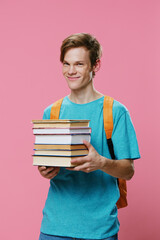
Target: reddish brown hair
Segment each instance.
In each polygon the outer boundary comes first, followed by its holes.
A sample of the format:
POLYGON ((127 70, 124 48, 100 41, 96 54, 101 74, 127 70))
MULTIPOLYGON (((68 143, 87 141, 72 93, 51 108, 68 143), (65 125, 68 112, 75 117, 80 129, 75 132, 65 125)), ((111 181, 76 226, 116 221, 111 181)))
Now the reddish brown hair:
POLYGON ((79 33, 71 35, 65 39, 64 40, 62 43, 61 50, 60 61, 63 62, 64 60, 65 53, 70 49, 73 48, 81 47, 85 47, 89 52, 90 60, 91 64, 91 68, 92 67, 96 65, 96 61, 101 58, 102 52, 102 48, 100 44, 94 36, 90 34, 86 33, 79 33))

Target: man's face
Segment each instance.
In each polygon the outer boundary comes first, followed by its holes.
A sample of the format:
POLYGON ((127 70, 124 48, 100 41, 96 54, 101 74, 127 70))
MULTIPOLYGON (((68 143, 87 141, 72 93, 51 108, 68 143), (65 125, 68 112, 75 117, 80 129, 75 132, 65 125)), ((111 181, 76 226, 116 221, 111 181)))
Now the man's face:
POLYGON ((92 78, 92 72, 90 60, 89 56, 89 52, 86 48, 82 47, 77 47, 79 48, 72 48, 67 51, 64 57, 63 66, 62 72, 67 81, 68 85, 71 90, 79 90, 85 88, 91 82, 92 78))

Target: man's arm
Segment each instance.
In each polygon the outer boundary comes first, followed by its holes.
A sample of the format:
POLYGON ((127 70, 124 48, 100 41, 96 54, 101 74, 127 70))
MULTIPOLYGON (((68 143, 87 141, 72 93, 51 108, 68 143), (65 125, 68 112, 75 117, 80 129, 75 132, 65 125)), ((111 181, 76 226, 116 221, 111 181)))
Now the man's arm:
POLYGON ((134 174, 134 165, 133 160, 128 159, 116 160, 109 159, 102 156, 98 154, 98 153, 90 143, 86 141, 84 141, 84 143, 87 147, 89 151, 89 153, 87 156, 83 157, 79 157, 72 160, 71 163, 77 165, 77 166, 72 168, 68 168, 66 169, 77 171, 83 171, 87 173, 97 170, 101 170, 117 178, 121 178, 123 179, 130 180, 134 174))
POLYGON ((116 160, 118 161, 108 159, 103 157, 101 158, 104 158, 103 163, 104 164, 101 169, 103 171, 115 177, 120 178, 127 180, 129 180, 133 177, 134 173, 134 164, 133 160, 128 159, 116 160))

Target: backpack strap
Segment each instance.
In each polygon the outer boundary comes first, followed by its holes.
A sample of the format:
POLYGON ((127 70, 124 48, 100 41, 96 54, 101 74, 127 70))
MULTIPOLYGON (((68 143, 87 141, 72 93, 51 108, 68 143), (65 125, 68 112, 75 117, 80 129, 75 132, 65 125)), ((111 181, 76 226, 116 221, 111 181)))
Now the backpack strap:
POLYGON ((114 99, 113 98, 108 96, 104 96, 103 112, 104 126, 105 131, 107 139, 111 139, 113 128, 113 120, 112 111, 113 103, 114 99))
POLYGON ((115 156, 113 146, 112 139, 111 139, 113 128, 113 120, 112 111, 113 103, 114 99, 112 97, 106 96, 104 98, 103 112, 104 126, 104 127, 106 135, 108 145, 109 149, 112 159, 115 159, 115 156))
MULTIPOLYGON (((104 97, 103 112, 104 127, 106 135, 108 145, 111 157, 113 158, 111 159, 115 159, 114 149, 113 147, 113 143, 111 137, 112 137, 113 125, 113 116, 112 112, 113 104, 114 99, 112 97, 106 96, 104 97)), ((118 178, 118 180, 117 178, 120 193, 120 197, 118 201, 117 202, 117 208, 122 208, 127 206, 128 205, 127 200, 127 191, 126 180, 118 178)))
POLYGON ((63 98, 61 98, 61 99, 57 101, 54 103, 53 104, 51 108, 50 117, 50 119, 55 119, 55 120, 59 119, 60 110, 62 102, 63 102, 63 98))

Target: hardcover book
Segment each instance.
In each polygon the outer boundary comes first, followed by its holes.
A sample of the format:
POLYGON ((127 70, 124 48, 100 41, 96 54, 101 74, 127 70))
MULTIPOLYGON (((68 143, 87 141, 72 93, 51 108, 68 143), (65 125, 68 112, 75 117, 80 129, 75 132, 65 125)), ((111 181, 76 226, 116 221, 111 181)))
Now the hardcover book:
POLYGON ((35 150, 35 151, 34 155, 45 156, 60 156, 64 157, 65 156, 84 156, 88 154, 88 150, 35 150))
POLYGON ((83 140, 91 141, 90 140, 90 134, 57 134, 51 135, 51 134, 49 135, 35 135, 35 143, 38 144, 83 144, 83 140))
POLYGON ((52 120, 48 119, 50 120, 32 120, 33 126, 33 128, 64 128, 69 127, 67 128, 76 127, 89 127, 89 120, 65 120, 61 119, 57 120, 52 120))
POLYGON ((71 164, 71 159, 74 157, 61 157, 45 156, 37 156, 33 155, 33 165, 40 166, 52 166, 67 167, 71 167, 76 166, 71 164))

